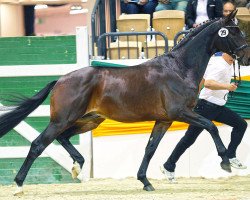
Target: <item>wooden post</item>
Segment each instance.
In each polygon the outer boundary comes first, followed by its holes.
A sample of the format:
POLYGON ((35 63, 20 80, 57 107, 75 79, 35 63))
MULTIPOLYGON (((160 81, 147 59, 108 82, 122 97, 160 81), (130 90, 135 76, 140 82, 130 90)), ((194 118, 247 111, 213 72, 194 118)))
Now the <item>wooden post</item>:
POLYGON ((5 37, 7 36, 9 37, 24 36, 24 23, 23 10, 23 6, 18 4, 10 4, 0 3, 0 35, 1 37, 5 37))

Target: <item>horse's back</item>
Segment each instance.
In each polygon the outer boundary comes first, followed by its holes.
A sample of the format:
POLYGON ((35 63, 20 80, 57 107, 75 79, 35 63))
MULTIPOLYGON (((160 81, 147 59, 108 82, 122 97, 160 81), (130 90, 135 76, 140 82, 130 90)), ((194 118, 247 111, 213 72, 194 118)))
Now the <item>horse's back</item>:
POLYGON ((68 74, 60 78, 54 89, 51 99, 52 113, 66 113, 70 116, 74 116, 73 112, 80 113, 79 115, 82 116, 87 113, 94 112, 106 118, 110 118, 119 121, 129 122, 130 121, 141 121, 158 119, 162 118, 166 118, 165 108, 162 100, 163 96, 169 96, 171 88, 169 88, 167 84, 173 81, 175 75, 168 69, 157 64, 157 59, 155 59, 137 66, 124 68, 100 67, 86 67, 68 74))

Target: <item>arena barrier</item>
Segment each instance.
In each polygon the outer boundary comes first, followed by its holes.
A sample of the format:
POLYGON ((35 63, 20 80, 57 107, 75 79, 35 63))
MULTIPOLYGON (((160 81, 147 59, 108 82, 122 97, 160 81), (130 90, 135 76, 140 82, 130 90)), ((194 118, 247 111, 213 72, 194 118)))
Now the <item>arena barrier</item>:
MULTIPOLYGON (((48 83, 53 80, 57 80, 60 76, 77 69, 89 65, 89 59, 88 36, 86 27, 78 27, 76 30, 76 35, 69 36, 49 37, 0 37, 0 94, 1 100, 9 97, 4 95, 13 93, 20 94, 30 97, 45 86, 48 83)), ((24 121, 17 126, 10 133, 5 135, 0 141, 0 184, 12 184, 15 176, 28 153, 30 147, 30 143, 45 129, 49 121, 49 98, 24 121)), ((57 142, 53 142, 45 151, 33 165, 27 177, 27 183, 63 183, 72 182, 71 174, 72 160, 64 149, 57 143, 57 142)), ((88 178, 90 176, 91 146, 91 133, 87 133, 72 138, 72 142, 81 153, 87 157, 83 176, 88 178)), ((4 101, 0 101, 3 105, 7 105, 4 101)))
MULTIPOLYGON (((1 50, 0 59, 0 95, 12 92, 22 94, 27 96, 31 96, 45 85, 52 80, 57 79, 62 75, 85 66, 89 65, 89 58, 87 36, 86 28, 78 28, 76 36, 42 37, 0 38, 0 46, 1 50)), ((144 153, 145 148, 152 128, 152 122, 127 124, 107 120, 92 133, 82 134, 78 137, 74 137, 72 141, 78 149, 84 156, 86 160, 82 174, 79 179, 92 177, 99 178, 103 178, 110 177, 114 178, 135 177, 144 153), (91 134, 94 136, 92 141, 91 134), (91 164, 93 168, 91 172, 91 164)), ((0 184, 11 184, 14 178, 29 150, 30 143, 46 126, 49 120, 49 102, 47 98, 44 104, 31 114, 28 118, 0 140, 0 184)), ((205 131, 197 141, 183 156, 178 163, 176 171, 177 176, 195 176, 214 177, 229 176, 220 169, 219 164, 220 160, 216 153, 215 147, 209 135, 205 131)), ((72 161, 67 153, 57 143, 53 143, 45 152, 34 164, 26 179, 26 183, 61 183, 72 182, 69 172, 72 166, 72 161)), ((159 168, 166 160, 176 144, 183 135, 187 125, 180 123, 175 123, 172 128, 164 137, 150 164, 148 172, 148 177, 153 178, 163 178, 159 168)), ((250 155, 249 151, 250 143, 250 137, 247 131, 239 150, 239 158, 250 167, 250 155)), ((110 60, 105 62, 96 60, 91 65, 110 66, 110 62, 114 66, 120 67, 120 63, 125 61, 110 60)), ((228 133, 231 129, 226 126, 218 126, 223 140, 227 144, 230 137, 228 133)), ((243 67, 242 74, 247 85, 249 80, 249 70, 243 67)), ((147 60, 126 60, 127 65, 138 64, 147 60)), ((232 174, 244 175, 250 173, 249 169, 242 171, 234 170, 232 174)), ((250 95, 243 92, 242 97, 250 95)), ((244 91, 249 91, 248 85, 244 91)), ((243 101, 249 102, 250 101, 243 98, 243 101)), ((246 108, 241 108, 242 112, 246 108)), ((242 106, 241 102, 238 106, 242 106)))

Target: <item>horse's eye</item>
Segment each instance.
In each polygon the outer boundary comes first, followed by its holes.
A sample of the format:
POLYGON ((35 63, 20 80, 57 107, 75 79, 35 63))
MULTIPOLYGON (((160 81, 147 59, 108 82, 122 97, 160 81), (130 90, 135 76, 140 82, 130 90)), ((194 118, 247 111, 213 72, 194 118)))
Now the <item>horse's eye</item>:
POLYGON ((243 31, 241 31, 241 37, 242 35, 245 39, 246 37, 246 33, 243 31))
POLYGON ((233 18, 232 20, 237 26, 238 24, 238 20, 235 18, 233 18))

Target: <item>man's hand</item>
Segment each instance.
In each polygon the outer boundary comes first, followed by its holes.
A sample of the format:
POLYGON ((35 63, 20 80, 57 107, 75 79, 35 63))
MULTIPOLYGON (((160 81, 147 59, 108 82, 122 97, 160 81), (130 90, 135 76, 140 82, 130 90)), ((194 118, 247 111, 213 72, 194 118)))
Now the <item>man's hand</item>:
POLYGON ((124 0, 124 3, 129 3, 131 1, 127 0, 124 0))
POLYGON ((214 90, 222 90, 235 91, 237 88, 237 84, 233 82, 229 84, 217 82, 218 81, 213 80, 209 79, 211 80, 205 80, 204 82, 204 86, 209 89, 214 90))
POLYGON ((228 90, 230 91, 234 91, 238 88, 237 87, 236 83, 230 83, 228 86, 228 90))
POLYGON ((138 4, 141 5, 146 5, 144 4, 148 3, 148 0, 139 0, 138 4))

